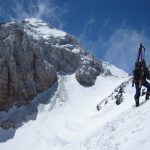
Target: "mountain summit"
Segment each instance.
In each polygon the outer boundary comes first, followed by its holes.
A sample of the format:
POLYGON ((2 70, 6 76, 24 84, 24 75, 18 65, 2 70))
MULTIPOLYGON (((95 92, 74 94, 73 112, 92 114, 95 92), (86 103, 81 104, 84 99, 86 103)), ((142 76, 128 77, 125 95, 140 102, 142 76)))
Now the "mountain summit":
POLYGON ((46 90, 57 82, 57 78, 59 73, 67 74, 76 72, 76 78, 79 83, 85 86, 90 86, 94 85, 97 76, 103 72, 104 70, 101 62, 82 48, 76 38, 69 34, 61 30, 59 30, 40 20, 34 18, 30 18, 22 21, 6 23, 0 23, 0 71, 1 69, 0 77, 0 110, 6 110, 14 105, 18 107, 27 104, 31 100, 38 94, 46 90))

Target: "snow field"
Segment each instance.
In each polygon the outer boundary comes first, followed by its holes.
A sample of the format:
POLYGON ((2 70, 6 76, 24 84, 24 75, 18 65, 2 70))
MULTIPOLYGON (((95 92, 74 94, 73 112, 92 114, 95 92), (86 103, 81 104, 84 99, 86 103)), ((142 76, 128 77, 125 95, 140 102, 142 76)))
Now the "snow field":
MULTIPOLYGON (((128 80, 130 78, 125 74, 121 73, 121 77, 111 76, 99 76, 96 81, 95 85, 91 87, 83 87, 77 82, 75 78, 75 74, 71 75, 63 76, 59 76, 59 84, 56 92, 52 99, 51 103, 44 106, 39 106, 39 112, 36 120, 33 120, 26 123, 21 127, 17 129, 15 134, 13 138, 4 143, 0 143, 0 149, 7 150, 11 149, 20 150, 80 150, 132 150, 136 148, 138 150, 149 150, 150 142, 149 124, 150 120, 150 114, 149 110, 150 102, 148 101, 142 105, 138 108, 133 107, 135 101, 133 100, 135 89, 131 87, 131 83, 129 83, 125 89, 124 97, 124 101, 120 105, 116 105, 114 101, 109 101, 108 104, 99 111, 96 110, 96 105, 102 100, 110 95, 114 90, 117 87, 122 83, 128 80)), ((144 101, 144 97, 142 97, 140 102, 144 101)), ((115 69, 112 67, 113 71, 115 69)))

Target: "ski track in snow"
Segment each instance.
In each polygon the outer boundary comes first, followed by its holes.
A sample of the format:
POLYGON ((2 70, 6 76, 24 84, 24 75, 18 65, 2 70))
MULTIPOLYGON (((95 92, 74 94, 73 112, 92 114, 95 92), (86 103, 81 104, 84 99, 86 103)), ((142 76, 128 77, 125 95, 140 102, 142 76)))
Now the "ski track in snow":
MULTIPOLYGON (((113 76, 103 77, 104 76, 99 76, 94 86, 87 88, 80 86, 75 79, 75 75, 74 75, 59 76, 59 78, 57 90, 51 100, 50 104, 39 106, 39 112, 37 117, 35 121, 32 120, 26 123, 21 127, 17 129, 16 134, 11 139, 4 143, 0 143, 0 149, 5 150, 13 149, 18 150, 87 150, 132 150, 136 148, 138 150, 149 150, 150 143, 149 122, 150 114, 149 110, 150 104, 149 100, 138 108, 133 107, 134 101, 133 99, 135 90, 131 86, 130 82, 125 89, 124 100, 118 107, 113 100, 111 101, 104 107, 98 112, 96 109, 96 105, 102 100, 110 95, 114 90, 118 86, 125 81, 129 80, 129 77, 121 78, 113 76)), ((11 132, 11 128, 8 131, 0 130, 0 135, 3 136, 7 133, 11 132)), ((141 102, 143 101, 144 97, 142 97, 141 102)))

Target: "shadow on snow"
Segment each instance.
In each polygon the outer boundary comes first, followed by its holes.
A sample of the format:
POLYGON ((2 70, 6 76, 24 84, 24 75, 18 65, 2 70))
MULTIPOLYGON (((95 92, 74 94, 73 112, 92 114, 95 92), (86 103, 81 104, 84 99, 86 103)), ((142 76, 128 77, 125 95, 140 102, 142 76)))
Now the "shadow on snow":
POLYGON ((12 128, 6 129, 0 128, 0 143, 6 142, 7 141, 13 138, 15 134, 17 129, 23 125, 25 123, 31 120, 36 120, 38 112, 40 111, 44 108, 44 105, 50 103, 52 98, 57 90, 58 84, 58 82, 55 83, 55 84, 46 91, 42 93, 37 95, 30 103, 23 107, 18 108, 14 107, 12 108, 7 112, 0 112, 0 123, 5 122, 8 126, 9 122, 11 124, 15 124, 15 128, 10 127, 12 128), (44 104, 40 106, 39 108, 39 104, 44 104), (43 108, 41 107, 43 106, 43 108))

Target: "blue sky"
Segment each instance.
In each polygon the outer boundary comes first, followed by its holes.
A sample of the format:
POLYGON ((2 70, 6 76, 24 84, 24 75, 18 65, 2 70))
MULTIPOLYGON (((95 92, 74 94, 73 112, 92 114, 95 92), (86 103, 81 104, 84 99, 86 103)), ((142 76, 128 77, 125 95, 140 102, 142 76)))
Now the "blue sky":
POLYGON ((136 55, 139 45, 142 41, 146 48, 147 63, 148 62, 150 63, 149 57, 150 59, 150 21, 149 17, 150 13, 150 0, 4 0, 0 0, 0 21, 8 21, 18 19, 23 19, 27 17, 33 17, 40 18, 59 28, 60 28, 70 33, 78 38, 83 46, 89 51, 95 55, 100 59, 108 61, 123 69, 130 72, 133 68, 136 55))

